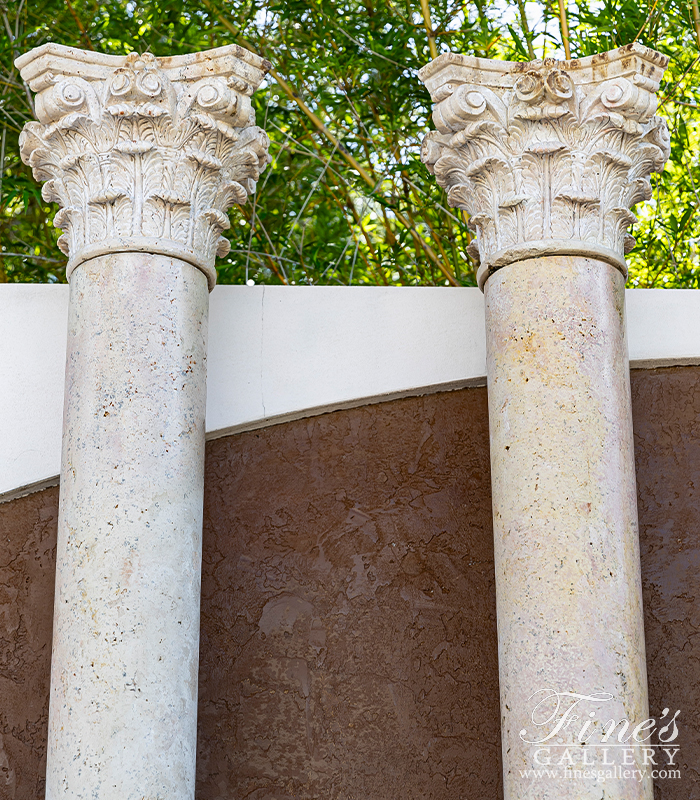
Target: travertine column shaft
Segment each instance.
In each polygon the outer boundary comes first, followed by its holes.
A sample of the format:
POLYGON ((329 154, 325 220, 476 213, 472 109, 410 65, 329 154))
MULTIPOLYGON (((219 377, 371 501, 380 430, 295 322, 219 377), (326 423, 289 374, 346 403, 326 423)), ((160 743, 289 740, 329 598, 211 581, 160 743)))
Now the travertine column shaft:
POLYGON ((85 261, 71 276, 65 406, 52 662, 47 798, 192 798, 194 794, 205 412, 208 291, 205 275, 193 265, 165 256, 121 252, 85 261))
POLYGON ((438 130, 427 137, 422 155, 455 206, 468 210, 478 238, 471 252, 482 260, 478 277, 486 299, 487 358, 505 799, 515 800, 653 800, 648 712, 629 373, 624 314, 625 250, 634 243, 625 229, 634 219, 629 206, 650 196, 648 173, 661 169, 669 151, 666 127, 654 114, 656 89, 667 60, 642 46, 634 45, 579 61, 514 64, 445 54, 421 71, 436 104, 433 117, 438 130))
POLYGON ((17 59, 23 76, 35 92, 38 122, 27 125, 21 139, 22 155, 44 185, 44 197, 62 204, 54 222, 65 231, 58 244, 69 257, 70 299, 46 785, 47 800, 190 800, 194 797, 205 416, 208 292, 215 282, 214 256, 226 251, 227 208, 246 199, 268 159, 266 134, 255 126, 249 98, 268 66, 263 60, 235 46, 192 55, 161 59, 150 56, 111 57, 50 44, 17 59))
POLYGON ((493 274, 486 283, 487 362, 502 727, 506 798, 599 800, 601 788, 614 800, 651 800, 651 780, 609 778, 605 782, 566 775, 565 767, 606 771, 606 762, 627 768, 642 766, 643 756, 633 751, 626 766, 616 750, 595 747, 609 719, 632 721, 634 727, 648 717, 629 371, 624 323, 624 278, 616 268, 591 258, 554 256, 519 262, 493 274), (546 740, 575 698, 562 697, 558 716, 542 726, 556 707, 543 690, 612 697, 604 702, 582 701, 575 709, 577 720, 546 740), (540 769, 555 765, 557 777, 524 778, 521 770, 540 769), (587 731, 587 754, 577 737, 591 711, 596 725, 587 731), (573 763, 559 763, 566 749, 573 763))

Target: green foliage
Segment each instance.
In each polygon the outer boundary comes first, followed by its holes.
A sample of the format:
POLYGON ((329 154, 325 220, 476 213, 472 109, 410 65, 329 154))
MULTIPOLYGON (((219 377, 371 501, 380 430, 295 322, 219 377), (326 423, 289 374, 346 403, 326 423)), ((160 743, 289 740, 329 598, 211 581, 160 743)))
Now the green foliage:
MULTIPOLYGON (((150 51, 157 54, 185 53, 238 42, 271 60, 274 70, 254 98, 259 123, 270 134, 273 161, 261 178, 255 200, 231 211, 231 254, 218 264, 220 282, 377 284, 474 285, 474 264, 465 251, 472 237, 462 212, 447 208, 445 195, 419 160, 420 141, 431 126, 429 97, 415 72, 431 59, 429 31, 418 0, 160 0, 148 3, 120 0, 45 0, 41 1, 0 3, 2 51, 0 66, 0 281, 65 282, 65 260, 55 244, 58 233, 48 224, 57 209, 42 201, 39 187, 19 158, 17 138, 23 124, 32 118, 31 97, 11 61, 19 54, 48 41, 117 54, 150 51)), ((637 246, 630 256, 630 286, 699 287, 700 272, 698 260, 700 168, 698 164, 698 42, 689 5, 655 0, 583 0, 569 8, 570 46, 574 57, 607 50, 636 39, 672 57, 660 94, 660 112, 667 117, 672 133, 672 154, 664 174, 654 179, 654 200, 638 207, 637 246)), ((557 0, 473 0, 430 0, 431 34, 439 53, 449 50, 485 57, 527 60, 532 56, 561 56, 557 0)))

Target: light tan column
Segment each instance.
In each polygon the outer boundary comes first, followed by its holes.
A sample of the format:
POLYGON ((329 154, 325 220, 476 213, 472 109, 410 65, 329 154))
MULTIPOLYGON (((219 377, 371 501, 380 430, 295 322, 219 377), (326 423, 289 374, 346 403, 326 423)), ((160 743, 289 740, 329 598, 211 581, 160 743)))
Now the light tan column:
POLYGON ((62 205, 54 223, 65 230, 58 244, 69 257, 70 301, 48 743, 46 797, 51 800, 191 800, 194 796, 206 380, 208 293, 216 281, 215 256, 226 252, 227 209, 233 202, 244 202, 268 160, 266 134, 255 126, 250 97, 270 65, 237 46, 159 60, 150 55, 118 57, 47 44, 17 59, 17 64, 36 96, 37 121, 26 126, 21 138, 22 157, 44 183, 43 196, 62 205))
POLYGON ((436 130, 425 138, 422 158, 448 193, 449 204, 468 211, 477 232, 478 279, 486 298, 487 358, 498 625, 505 800, 653 800, 649 746, 653 732, 648 713, 629 373, 624 313, 625 253, 634 241, 625 231, 635 220, 629 207, 650 197, 649 173, 661 170, 669 151, 666 123, 654 116, 657 90, 667 59, 637 44, 581 60, 519 64, 445 54, 424 68, 420 75, 432 94, 436 130))

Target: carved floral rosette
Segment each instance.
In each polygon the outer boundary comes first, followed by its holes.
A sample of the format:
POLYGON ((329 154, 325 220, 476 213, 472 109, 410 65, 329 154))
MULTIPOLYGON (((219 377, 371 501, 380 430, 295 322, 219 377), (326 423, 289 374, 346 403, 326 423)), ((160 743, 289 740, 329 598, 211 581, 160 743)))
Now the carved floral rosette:
POLYGON ((470 254, 480 259, 478 282, 482 288, 489 274, 500 267, 529 257, 556 254, 589 256, 613 264, 626 275, 625 255, 635 243, 626 228, 637 220, 630 210, 637 202, 651 198, 650 173, 661 171, 669 154, 669 136, 665 120, 654 116, 657 103, 655 95, 668 58, 637 43, 584 59, 559 62, 552 60, 515 63, 444 54, 419 72, 434 101, 433 119, 437 129, 425 136, 421 158, 447 192, 449 205, 466 210, 478 242, 470 246, 470 254))
POLYGON ((230 244, 220 233, 230 225, 227 211, 233 203, 244 203, 269 160, 266 132, 256 126, 250 98, 269 68, 269 63, 236 45, 184 56, 157 58, 151 55, 109 56, 48 43, 20 57, 16 62, 24 79, 36 93, 36 122, 27 123, 20 137, 21 155, 39 181, 45 181, 42 192, 44 199, 61 205, 53 223, 64 231, 58 245, 69 258, 67 275, 84 260, 104 253, 135 250, 174 256, 192 263, 206 273, 211 289, 216 281, 215 257, 227 254, 230 244))

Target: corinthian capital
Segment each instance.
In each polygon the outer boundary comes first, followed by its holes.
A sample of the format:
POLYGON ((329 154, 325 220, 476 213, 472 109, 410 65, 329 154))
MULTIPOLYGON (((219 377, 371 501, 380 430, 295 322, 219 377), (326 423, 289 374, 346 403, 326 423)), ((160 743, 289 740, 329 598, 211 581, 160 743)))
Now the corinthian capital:
POLYGON ((491 60, 446 53, 423 68, 419 74, 434 101, 433 119, 437 130, 428 134, 423 143, 422 159, 447 191, 449 205, 467 210, 477 234, 478 249, 471 252, 481 260, 478 278, 480 287, 492 271, 515 261, 542 255, 560 254, 589 256, 616 266, 626 275, 625 255, 635 243, 626 228, 637 221, 630 208, 651 196, 649 173, 662 170, 670 151, 666 121, 654 116, 657 103, 655 94, 667 63, 666 57, 636 43, 580 60, 519 63, 491 60))
POLYGON ((36 180, 45 181, 43 199, 61 204, 53 223, 64 230, 58 245, 68 257, 67 275, 84 260, 107 252, 144 251, 172 256, 188 261, 204 271, 212 288, 216 279, 214 257, 228 253, 228 241, 219 234, 230 225, 226 210, 234 203, 243 203, 254 190, 258 177, 269 161, 266 132, 256 126, 250 98, 271 65, 236 44, 190 55, 157 58, 149 54, 120 57, 85 51, 50 43, 22 55, 16 62, 22 76, 36 94, 36 121, 26 125, 20 139, 22 159, 32 167, 36 180))

